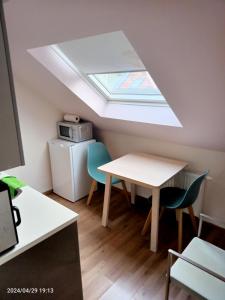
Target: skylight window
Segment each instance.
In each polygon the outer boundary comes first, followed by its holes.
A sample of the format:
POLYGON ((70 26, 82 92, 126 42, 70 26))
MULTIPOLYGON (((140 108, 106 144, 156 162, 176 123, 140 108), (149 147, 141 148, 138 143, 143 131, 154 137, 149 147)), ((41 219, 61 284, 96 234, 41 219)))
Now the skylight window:
POLYGON ((148 72, 146 71, 133 71, 129 72, 121 72, 90 74, 88 76, 91 82, 106 96, 109 101, 116 101, 145 103, 160 103, 162 104, 166 103, 165 99, 158 88, 148 72))
POLYGON ((27 50, 33 57, 43 65, 73 93, 101 117, 115 119, 146 123, 151 124, 157 124, 169 126, 182 127, 180 122, 168 104, 140 58, 126 36, 122 31, 116 31, 77 39, 56 44, 27 50))

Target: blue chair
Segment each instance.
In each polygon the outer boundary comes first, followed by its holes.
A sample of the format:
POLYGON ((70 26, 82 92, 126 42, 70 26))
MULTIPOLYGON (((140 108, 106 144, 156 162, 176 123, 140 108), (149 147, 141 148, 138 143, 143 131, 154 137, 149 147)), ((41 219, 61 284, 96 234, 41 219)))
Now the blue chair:
MULTIPOLYGON (((97 168, 100 166, 112 161, 111 157, 107 149, 104 144, 100 142, 95 142, 97 143, 93 143, 88 146, 87 159, 87 166, 88 172, 90 176, 93 180, 91 186, 87 202, 87 205, 91 205, 90 204, 92 197, 97 185, 97 182, 104 184, 106 183, 106 177, 104 173, 99 171, 97 168)), ((129 198, 125 183, 125 182, 117 178, 112 177, 112 185, 114 184, 121 183, 123 188, 124 193, 127 200, 129 201, 129 198)))
MULTIPOLYGON (((182 220, 183 214, 183 209, 187 208, 189 212, 192 224, 194 229, 197 235, 197 226, 193 210, 192 205, 198 197, 199 191, 202 183, 209 171, 205 172, 196 179, 195 179, 187 190, 176 187, 168 187, 160 189, 160 205, 163 209, 165 208, 172 209, 176 209, 176 213, 178 221, 178 251, 180 252, 182 249, 182 238, 183 218, 182 220)), ((149 227, 151 222, 151 218, 152 210, 150 209, 147 219, 142 230, 142 235, 145 235, 149 227)))

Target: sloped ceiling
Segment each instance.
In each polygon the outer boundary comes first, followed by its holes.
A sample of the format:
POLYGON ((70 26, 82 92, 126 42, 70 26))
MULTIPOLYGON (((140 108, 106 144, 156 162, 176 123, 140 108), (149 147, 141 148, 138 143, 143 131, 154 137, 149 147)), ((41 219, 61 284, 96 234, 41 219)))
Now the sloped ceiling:
POLYGON ((159 0, 90 0, 44 0, 11 0, 4 3, 13 70, 14 74, 31 86, 65 112, 73 112, 93 121, 97 127, 134 135, 139 135, 194 146, 225 151, 225 140, 224 136, 225 118, 225 1, 221 0, 173 0, 169 1, 159 0), (26 50, 32 48, 118 30, 122 30, 134 47, 172 108, 183 125, 183 128, 177 128, 101 118, 70 92, 51 74, 28 54, 26 50))

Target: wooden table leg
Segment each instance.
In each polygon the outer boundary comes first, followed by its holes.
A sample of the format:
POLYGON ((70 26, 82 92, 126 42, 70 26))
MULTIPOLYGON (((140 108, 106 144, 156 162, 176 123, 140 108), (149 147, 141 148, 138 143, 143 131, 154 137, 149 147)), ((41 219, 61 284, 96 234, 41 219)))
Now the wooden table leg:
POLYGON ((134 204, 135 204, 136 192, 136 185, 132 183, 130 184, 131 190, 131 203, 134 204))
POLYGON ((104 196, 103 211, 102 220, 102 224, 105 228, 108 224, 108 220, 109 208, 110 202, 111 188, 111 184, 112 176, 108 174, 106 174, 106 178, 105 191, 104 196))
POLYGON ((158 244, 158 235, 159 219, 159 215, 160 197, 160 189, 158 188, 153 188, 152 193, 152 216, 151 227, 150 246, 150 250, 154 252, 158 251, 157 250, 158 244))

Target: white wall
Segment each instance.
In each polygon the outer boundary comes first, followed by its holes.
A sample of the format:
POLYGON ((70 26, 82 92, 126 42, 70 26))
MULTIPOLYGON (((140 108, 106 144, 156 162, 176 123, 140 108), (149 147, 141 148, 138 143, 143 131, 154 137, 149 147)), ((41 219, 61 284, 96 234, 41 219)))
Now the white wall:
POLYGON ((134 136, 121 134, 109 131, 97 130, 96 135, 97 133, 98 138, 104 141, 114 159, 115 158, 128 153, 137 151, 144 152, 187 161, 189 164, 188 169, 196 172, 200 172, 204 170, 209 169, 212 180, 207 182, 207 188, 203 206, 203 211, 213 216, 225 219, 225 152, 213 151, 199 148, 189 147, 181 145, 134 136))
POLYGON ((16 80, 15 83, 15 89, 18 108, 19 117, 25 161, 25 166, 18 167, 7 171, 10 175, 14 175, 23 180, 27 183, 41 192, 44 192, 52 189, 52 185, 51 176, 49 156, 47 142, 50 139, 56 137, 56 122, 61 119, 62 113, 45 99, 29 88, 24 84, 16 80))
MULTIPOLYGON (((56 136, 56 122, 62 118, 62 112, 36 92, 29 88, 21 82, 15 81, 15 87, 23 145, 25 160, 25 166, 15 168, 7 171, 9 174, 17 176, 33 187, 42 192, 52 189, 51 174, 47 141, 56 136)), ((204 212, 220 218, 225 218, 225 152, 214 151, 201 148, 197 148, 141 137, 129 135, 98 129, 95 134, 105 142, 111 153, 114 158, 133 151, 141 151, 183 160, 188 161, 190 170, 198 172, 208 169, 210 170, 210 175, 213 179, 207 183, 207 191, 203 208, 204 212)))
MULTIPOLYGON (((105 129, 148 137, 192 146, 225 151, 224 129, 225 125, 225 83, 225 65, 224 61, 225 45, 225 0, 188 0, 184 1, 176 0, 167 1, 163 0, 152 0, 144 1, 136 0, 122 0, 118 10, 118 1, 104 1, 104 10, 102 0, 88 1, 73 1, 47 0, 43 1, 33 0, 21 0, 19 1, 8 1, 4 4, 11 56, 13 69, 17 76, 35 87, 40 93, 44 92, 47 98, 59 104, 59 108, 63 111, 68 111, 72 110, 84 117, 94 121, 98 127, 105 129), (31 57, 27 50, 29 49, 109 32, 114 32, 122 29, 136 51, 183 126, 183 128, 173 128, 169 126, 161 126, 118 120, 97 118, 90 108, 85 108, 85 104, 74 96, 67 88, 53 77, 50 73, 31 57), (27 13, 35 10, 37 14, 27 13), (77 102, 77 110, 74 106, 77 102)), ((132 60, 132 56, 129 51, 122 54, 132 60)))

